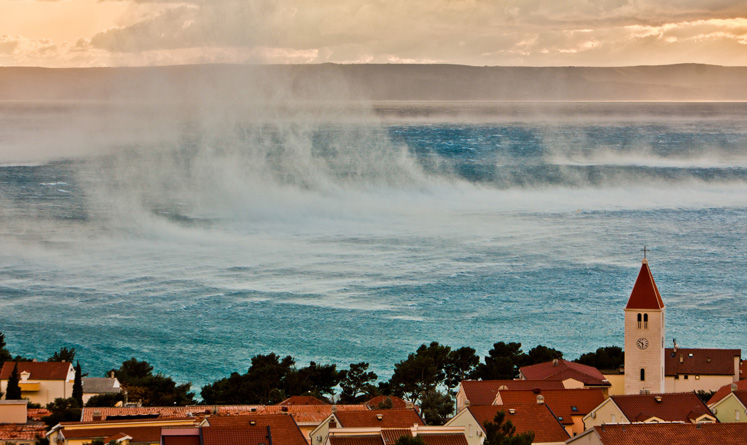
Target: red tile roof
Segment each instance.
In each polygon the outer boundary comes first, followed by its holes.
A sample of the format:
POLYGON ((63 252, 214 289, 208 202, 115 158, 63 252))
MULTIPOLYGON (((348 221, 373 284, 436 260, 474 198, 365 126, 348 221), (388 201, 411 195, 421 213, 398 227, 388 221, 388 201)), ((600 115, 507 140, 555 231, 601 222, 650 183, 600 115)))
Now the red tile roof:
POLYGON ((262 405, 229 405, 223 406, 207 407, 221 415, 236 416, 241 416, 257 414, 278 414, 287 413, 292 416, 298 424, 319 424, 327 418, 335 408, 337 412, 360 411, 369 411, 365 405, 292 405, 284 406, 272 405, 268 406, 262 405))
POLYGON ((158 415, 157 419, 162 419, 181 418, 193 416, 210 414, 212 411, 210 406, 173 406, 169 407, 83 407, 81 417, 82 421, 94 421, 94 413, 98 411, 101 415, 101 420, 105 420, 110 417, 117 417, 121 419, 131 415, 134 418, 138 416, 151 415, 158 415))
POLYGON ((747 407, 747 391, 735 391, 735 395, 740 402, 746 407, 747 407))
POLYGON ((572 425, 573 421, 572 416, 583 416, 590 412, 605 400, 604 392, 600 389, 567 389, 563 390, 546 390, 542 391, 538 394, 533 391, 500 391, 500 397, 504 405, 528 404, 537 403, 538 396, 542 396, 545 403, 562 424, 567 425, 572 425))
POLYGON ((407 408, 407 402, 399 397, 395 396, 377 396, 363 403, 371 409, 378 409, 380 403, 384 403, 386 399, 390 399, 392 403, 392 408, 398 409, 402 409, 407 408))
POLYGON ((464 434, 419 434, 418 437, 421 437, 427 445, 468 445, 467 439, 464 434))
POLYGON ((121 433, 125 433, 133 438, 132 442, 137 443, 153 443, 160 442, 161 432, 162 426, 137 426, 117 425, 115 426, 104 426, 97 428, 81 428, 71 429, 63 428, 62 435, 67 439, 92 439, 99 438, 104 439, 121 433))
POLYGON ((326 402, 311 396, 292 396, 288 398, 277 404, 281 406, 286 405, 330 405, 326 402))
POLYGON ((381 435, 383 440, 386 445, 391 445, 395 444, 398 439, 403 436, 412 436, 412 431, 408 428, 385 428, 381 430, 381 435))
POLYGON ((696 419, 704 414, 713 415, 703 401, 693 392, 687 393, 643 394, 610 396, 630 422, 642 422, 653 417, 670 422, 689 422, 696 419))
POLYGON ((647 260, 644 259, 642 265, 625 309, 660 309, 664 308, 664 304, 649 268, 647 260))
MULTIPOLYGON (((18 370, 19 374, 25 371, 30 373, 29 380, 33 381, 42 380, 66 380, 69 372, 72 368, 72 364, 67 362, 18 362, 18 370)), ((5 380, 9 379, 16 362, 5 362, 0 372, 0 380, 5 380)))
POLYGON ((339 426, 345 428, 373 427, 390 428, 408 428, 414 425, 424 425, 423 420, 414 409, 388 409, 386 410, 346 411, 339 411, 335 413, 339 426))
POLYGON ((20 440, 36 440, 37 438, 44 437, 46 430, 46 425, 22 424, 0 424, 0 443, 11 440, 15 441, 20 440))
POLYGON ((543 389, 565 389, 561 381, 543 380, 486 380, 482 381, 470 380, 464 380, 460 383, 471 406, 486 405, 492 405, 499 390, 503 389, 514 390, 530 390, 536 388, 543 389))
MULTIPOLYGON (((266 445, 270 443, 270 437, 275 441, 275 431, 270 431, 265 427, 254 426, 240 429, 234 428, 204 428, 202 432, 203 445, 257 445, 264 444, 266 445)), ((285 442, 276 442, 280 444, 285 442)), ((304 440, 302 445, 306 443, 304 440)))
POLYGON ((41 421, 42 417, 49 416, 52 412, 44 408, 28 408, 27 411, 27 418, 32 421, 41 421))
POLYGON ((732 391, 731 386, 736 384, 736 390, 740 391, 743 390, 747 390, 747 380, 743 380, 734 383, 725 385, 718 389, 714 395, 708 400, 707 405, 711 405, 721 400, 725 397, 732 391))
POLYGON ((698 425, 678 423, 652 423, 650 424, 611 424, 594 427, 594 432, 589 434, 596 434, 600 437, 602 445, 659 445, 663 444, 670 445, 743 445, 747 436, 747 423, 707 423, 698 425))
POLYGON ((244 431, 243 435, 249 440, 249 432, 263 430, 266 437, 268 426, 273 444, 306 445, 306 439, 291 416, 286 414, 255 414, 242 416, 212 416, 207 418, 208 426, 202 427, 203 437, 203 445, 244 445, 238 439, 234 441, 230 437, 233 431, 244 431))
POLYGON ((484 431, 483 423, 487 421, 493 421, 497 412, 502 411, 506 412, 505 420, 510 420, 515 427, 517 433, 521 433, 529 431, 533 431, 535 434, 534 442, 563 442, 570 437, 565 429, 558 421, 547 406, 534 403, 525 405, 481 406, 471 406, 468 408, 470 412, 484 431), (514 409, 514 414, 510 414, 510 409, 514 409))
POLYGON ((676 353, 673 356, 674 349, 670 348, 665 348, 665 375, 670 376, 687 374, 690 375, 735 375, 735 357, 741 357, 741 349, 692 349, 678 348, 676 353))
POLYGON ((551 361, 520 368, 520 373, 529 380, 555 380, 562 381, 571 378, 582 382, 588 386, 610 386, 610 384, 598 369, 590 366, 568 361, 563 359, 559 359, 551 361))
POLYGON ((329 438, 330 445, 384 445, 384 443, 381 436, 370 435, 362 436, 337 436, 331 435, 329 438))
POLYGON ((192 435, 162 435, 162 440, 163 445, 201 445, 200 440, 200 436, 196 434, 192 435))

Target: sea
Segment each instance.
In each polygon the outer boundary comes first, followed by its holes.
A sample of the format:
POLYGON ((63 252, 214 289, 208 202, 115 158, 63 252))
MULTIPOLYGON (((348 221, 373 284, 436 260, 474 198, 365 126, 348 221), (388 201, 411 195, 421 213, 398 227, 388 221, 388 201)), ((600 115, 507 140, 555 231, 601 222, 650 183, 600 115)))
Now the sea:
POLYGON ((136 102, 0 102, 0 328, 12 353, 44 360, 62 347, 74 348, 85 373, 97 377, 132 357, 151 363, 156 371, 199 388, 234 372, 245 373, 254 354, 292 355, 298 365, 368 363, 382 380, 422 344, 434 341, 456 348, 469 345, 484 357, 496 341, 520 342, 525 351, 540 344, 561 350, 569 360, 603 346, 623 345, 623 311, 645 254, 666 306, 666 342, 689 348, 746 348, 747 339, 747 103, 573 102, 569 103, 397 102, 234 104, 230 107, 157 105, 136 102))

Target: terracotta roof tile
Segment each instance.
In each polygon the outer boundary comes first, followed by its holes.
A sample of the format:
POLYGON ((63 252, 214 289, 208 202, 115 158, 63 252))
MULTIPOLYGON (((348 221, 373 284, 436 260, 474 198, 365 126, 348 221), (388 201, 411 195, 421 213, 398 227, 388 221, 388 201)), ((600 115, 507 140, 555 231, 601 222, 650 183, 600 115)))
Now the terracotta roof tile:
POLYGON ((158 415, 158 419, 179 418, 209 414, 212 412, 208 406, 174 406, 170 407, 83 407, 81 417, 81 421, 93 421, 95 412, 101 413, 101 420, 105 420, 109 418, 123 418, 129 416, 134 417, 148 415, 158 415))
POLYGON ((672 348, 665 348, 665 375, 670 376, 687 374, 704 375, 735 375, 735 357, 741 357, 741 349, 692 349, 678 348, 676 354, 672 348))
MULTIPOLYGON (((238 429, 234 428, 203 428, 202 433, 203 445, 251 445, 270 444, 270 436, 275 436, 275 431, 268 431, 267 427, 256 427, 238 429)), ((273 444, 276 438, 272 437, 273 444)), ((286 443, 278 441, 277 443, 286 443)), ((302 445, 306 443, 304 440, 302 445)))
POLYGON ((411 427, 415 424, 424 426, 424 422, 414 409, 388 409, 386 410, 346 411, 334 413, 339 423, 340 427, 347 428, 371 427, 392 428, 406 428, 411 427))
MULTIPOLYGON (((714 395, 708 400, 707 405, 712 405, 721 400, 729 394, 732 390, 731 388, 732 384, 727 384, 718 389, 714 395)), ((737 382, 733 383, 738 391, 747 390, 747 380, 742 380, 737 382)))
POLYGON ((663 444, 672 445, 731 445, 744 444, 747 436, 747 423, 708 423, 699 425, 678 423, 653 423, 649 424, 614 424, 594 427, 594 431, 600 438, 603 445, 659 445, 663 444))
POLYGON ((381 431, 381 435, 383 440, 386 445, 391 445, 395 444, 398 439, 403 436, 407 436, 411 437, 413 432, 408 428, 382 428, 381 431))
MULTIPOLYGON (((250 430, 270 427, 272 442, 276 444, 301 445, 306 445, 306 440, 292 417, 286 414, 272 414, 258 415, 239 416, 212 416, 207 419, 209 426, 203 428, 203 435, 208 431, 215 429, 226 430, 234 429, 237 430, 250 430)), ((204 445, 235 445, 221 442, 209 443, 206 439, 204 445)))
POLYGON ((493 421, 497 412, 502 411, 506 411, 506 420, 510 420, 516 428, 517 433, 532 431, 536 434, 534 442, 563 442, 569 438, 569 436, 565 429, 559 422, 547 406, 534 403, 525 405, 481 406, 470 406, 468 409, 484 431, 483 425, 485 421, 493 421), (510 414, 510 409, 514 409, 514 414, 510 414))
POLYGON ((625 309, 660 309, 664 308, 664 304, 654 280, 649 267, 648 262, 644 260, 625 309))
MULTIPOLYGON (((72 368, 71 363, 65 362, 18 362, 18 373, 26 371, 30 373, 29 380, 33 381, 40 380, 66 380, 69 372, 72 368)), ((11 374, 16 362, 5 362, 0 372, 0 380, 7 380, 11 374)))
POLYGON ((693 392, 687 393, 643 394, 610 396, 630 422, 641 422, 654 417, 670 422, 689 422, 704 414, 713 415, 703 401, 693 392))
POLYGON ((504 405, 528 404, 537 403, 537 397, 542 395, 544 402, 564 425, 572 425, 573 421, 572 416, 583 416, 590 412, 605 400, 604 392, 600 389, 566 389, 562 390, 548 390, 542 391, 538 394, 533 391, 500 391, 500 397, 504 405))
POLYGON ((467 398, 472 406, 485 405, 492 405, 499 390, 503 388, 510 390, 530 390, 536 388, 543 389, 565 389, 561 381, 537 380, 486 380, 482 381, 472 380, 462 380, 461 385, 467 398))
POLYGON ((195 434, 196 435, 162 435, 163 445, 201 445, 200 440, 200 436, 195 434))
POLYGON ((419 434, 418 436, 422 438, 427 445, 468 445, 467 439, 464 434, 419 434))
POLYGON ((288 398, 277 404, 281 406, 286 405, 330 405, 326 402, 311 396, 292 396, 288 398))
POLYGON ((395 396, 377 396, 363 403, 371 409, 378 409, 380 403, 384 403, 386 399, 390 399, 392 403, 392 408, 399 409, 403 409, 407 408, 407 402, 399 397, 395 396))
POLYGON ((285 406, 271 405, 228 405, 224 406, 209 407, 220 415, 238 416, 257 414, 278 414, 287 413, 292 416, 298 424, 319 424, 328 417, 332 413, 333 407, 339 412, 358 411, 366 411, 369 409, 364 405, 289 405, 285 406))
POLYGON ((138 426, 117 425, 113 426, 104 426, 97 428, 75 428, 73 429, 63 428, 62 435, 67 439, 92 439, 99 438, 104 439, 120 433, 125 433, 133 438, 132 442, 137 443, 152 443, 160 441, 162 426, 138 426))
POLYGON ((330 445, 384 445, 384 443, 381 436, 374 436, 370 435, 362 436, 337 436, 331 435, 329 438, 330 445))
POLYGON ((0 443, 1 443, 7 440, 35 440, 44 436, 46 432, 46 425, 22 424, 0 424, 0 443))
POLYGON ((557 380, 562 381, 571 378, 582 382, 586 385, 593 386, 610 386, 610 384, 599 370, 591 366, 580 364, 562 359, 541 363, 520 368, 521 374, 529 380, 557 380))
POLYGON ((51 414, 51 411, 44 408, 28 408, 27 411, 27 418, 32 421, 42 421, 42 418, 51 414))

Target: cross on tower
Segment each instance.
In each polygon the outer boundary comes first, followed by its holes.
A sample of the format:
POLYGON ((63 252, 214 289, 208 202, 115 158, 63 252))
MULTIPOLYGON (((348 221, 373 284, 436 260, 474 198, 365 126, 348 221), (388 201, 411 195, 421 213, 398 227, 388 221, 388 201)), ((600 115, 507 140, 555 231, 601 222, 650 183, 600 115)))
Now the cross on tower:
POLYGON ((644 244, 644 248, 641 250, 644 254, 644 259, 646 259, 646 254, 648 250, 647 249, 645 245, 644 244))

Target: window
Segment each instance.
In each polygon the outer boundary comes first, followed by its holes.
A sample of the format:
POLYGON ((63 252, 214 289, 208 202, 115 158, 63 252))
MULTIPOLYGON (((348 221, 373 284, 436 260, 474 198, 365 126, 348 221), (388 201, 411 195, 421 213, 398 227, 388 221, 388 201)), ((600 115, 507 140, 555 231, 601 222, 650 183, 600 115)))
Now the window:
POLYGON ((675 380, 679 379, 679 375, 675 375, 674 378, 675 380))
POLYGON ((644 314, 643 317, 643 321, 644 329, 647 329, 648 321, 648 314, 644 314))
POLYGON ((642 316, 639 312, 637 315, 637 325, 640 330, 641 327, 642 316))
POLYGON ((688 379, 690 377, 688 375, 684 375, 684 379, 688 379))
POLYGON ((640 373, 640 379, 641 381, 645 381, 645 369, 643 368, 641 368, 640 373))
POLYGON ((614 412, 612 415, 611 413, 611 423, 616 423, 616 420, 614 412))
POLYGON ((738 421, 740 420, 740 413, 738 409, 736 410, 735 411, 735 420, 738 421))
POLYGON ((573 412, 577 412, 578 410, 577 406, 571 406, 572 413, 573 412))

